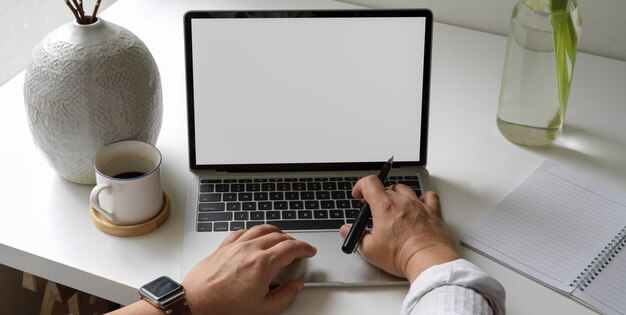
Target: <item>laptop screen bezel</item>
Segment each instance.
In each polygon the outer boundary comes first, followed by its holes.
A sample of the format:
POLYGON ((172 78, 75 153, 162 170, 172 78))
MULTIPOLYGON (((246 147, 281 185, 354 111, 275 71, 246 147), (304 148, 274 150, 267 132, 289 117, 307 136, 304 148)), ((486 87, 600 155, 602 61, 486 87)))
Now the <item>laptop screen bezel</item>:
POLYGON ((430 87, 430 80, 432 45, 432 28, 433 20, 432 11, 425 9, 407 9, 373 10, 273 10, 251 11, 190 11, 184 14, 184 35, 187 107, 189 165, 191 170, 244 171, 288 171, 349 170, 368 170, 380 168, 384 161, 378 162, 303 163, 269 164, 198 164, 196 160, 196 146, 194 104, 192 32, 192 20, 197 19, 226 18, 327 18, 372 17, 424 17, 425 23, 423 72, 421 130, 418 161, 402 161, 394 162, 394 167, 411 166, 426 166, 427 158, 430 87))

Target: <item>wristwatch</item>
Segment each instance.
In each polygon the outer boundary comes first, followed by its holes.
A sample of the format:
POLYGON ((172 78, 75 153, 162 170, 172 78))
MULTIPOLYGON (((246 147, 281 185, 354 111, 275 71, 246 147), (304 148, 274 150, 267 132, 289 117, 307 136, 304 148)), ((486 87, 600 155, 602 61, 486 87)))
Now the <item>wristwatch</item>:
POLYGON ((163 310, 167 315, 191 315, 183 286, 170 278, 166 276, 162 276, 141 287, 139 291, 140 297, 154 306, 163 310))

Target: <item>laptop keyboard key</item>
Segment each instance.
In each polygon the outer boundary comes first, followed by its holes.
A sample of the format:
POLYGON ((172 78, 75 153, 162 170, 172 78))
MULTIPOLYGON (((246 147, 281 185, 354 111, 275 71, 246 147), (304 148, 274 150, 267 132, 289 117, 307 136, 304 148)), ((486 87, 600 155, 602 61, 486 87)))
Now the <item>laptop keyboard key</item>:
POLYGON ((296 218, 296 212, 294 211, 283 211, 282 214, 282 219, 289 220, 297 219, 296 218))
POLYGON ((246 184, 246 191, 251 192, 256 192, 260 191, 260 184, 246 184))
POLYGON ((329 215, 327 210, 317 210, 313 212, 313 215, 315 219, 326 219, 330 216, 329 215))
POLYGON ((305 201, 305 208, 308 209, 320 209, 320 205, 319 201, 312 200, 309 200, 305 201))
POLYGON ((253 210, 257 210, 257 207, 256 202, 243 202, 242 207, 243 210, 249 211, 253 210))
POLYGON ((199 212, 219 211, 224 211, 225 209, 225 204, 223 203, 200 203, 199 206, 199 212))
POLYGON ((315 193, 316 197, 316 199, 321 200, 326 199, 330 199, 330 193, 327 191, 319 191, 315 193))
POLYGON ((337 185, 338 189, 343 190, 352 190, 352 184, 349 182, 339 182, 337 185))
POLYGON ((265 183, 261 184, 261 190, 264 191, 275 191, 276 189, 276 184, 274 183, 265 183))
POLYGON ((241 212, 235 212, 234 215, 234 219, 238 221, 245 221, 249 220, 249 212, 243 212, 239 211, 241 212))
POLYGON ((303 201, 290 201, 289 204, 289 209, 294 210, 299 210, 304 209, 304 205, 303 201))
POLYGON ((237 211, 241 210, 241 203, 239 202, 230 202, 226 204, 226 209, 229 211, 237 211))
POLYGON ((350 208, 351 208, 351 204, 350 201, 346 200, 337 200, 336 203, 336 207, 341 209, 350 208))
POLYGON ((202 213, 198 213, 198 220, 199 222, 214 221, 229 221, 233 219, 233 215, 232 212, 206 212, 202 213))
POLYGON ((253 220, 264 220, 265 218, 265 212, 261 211, 254 211, 250 212, 250 219, 253 220))
POLYGON ((216 184, 215 187, 215 192, 229 192, 230 188, 230 184, 216 184))
POLYGON ((230 222, 230 231, 235 231, 245 229, 245 222, 230 222))
POLYGON ((266 212, 266 219, 269 220, 276 220, 280 219, 281 213, 280 211, 270 211, 266 212))
POLYGON ((214 192, 215 189, 214 184, 201 184, 200 187, 200 192, 214 192))
POLYGON ((231 187, 231 191, 234 192, 245 192, 245 185, 243 184, 232 184, 231 187))
POLYGON ((270 200, 283 200, 284 198, 284 193, 282 192, 270 192, 269 195, 270 200))
POLYGON ((298 219, 312 219, 312 211, 306 210, 302 211, 297 211, 298 219))
POLYGON ((335 207, 335 201, 333 200, 325 200, 321 201, 321 208, 324 209, 334 209, 335 207))
POLYGON ((284 210, 288 209, 288 202, 286 201, 276 201, 273 203, 275 211, 276 210, 284 210))
POLYGON ((323 189, 321 183, 317 182, 311 182, 306 184, 307 190, 311 191, 315 191, 323 189))
POLYGON ((221 194, 217 193, 213 193, 209 194, 200 194, 199 201, 202 202, 217 202, 221 201, 221 194))
POLYGON ((344 191, 331 191, 331 198, 335 200, 346 199, 346 195, 344 191))
POLYGON ((239 193, 238 196, 238 200, 241 201, 252 201, 253 199, 253 194, 251 193, 239 193))
POLYGON ((203 223, 198 223, 197 227, 197 231, 200 232, 212 232, 213 230, 213 224, 210 222, 201 222, 203 223))
POLYGON ((288 200, 300 200, 298 192, 285 192, 285 199, 288 200))
POLYGON ((229 229, 229 222, 215 222, 213 227, 215 232, 226 231, 230 230, 229 229))
POLYGON ((237 194, 235 193, 224 193, 222 196, 223 201, 237 201, 237 194))

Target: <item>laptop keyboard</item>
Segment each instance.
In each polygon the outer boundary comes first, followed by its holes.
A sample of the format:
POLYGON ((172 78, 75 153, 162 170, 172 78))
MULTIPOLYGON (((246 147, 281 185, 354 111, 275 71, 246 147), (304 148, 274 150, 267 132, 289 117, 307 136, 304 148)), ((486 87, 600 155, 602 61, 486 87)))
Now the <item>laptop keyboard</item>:
MULTIPOLYGON (((249 228, 262 224, 272 224, 285 231, 312 230, 338 230, 344 223, 353 223, 362 203, 351 196, 352 189, 358 178, 354 177, 311 177, 309 178, 277 178, 201 179, 199 185, 199 198, 197 218, 197 232, 232 231, 249 228)), ((417 176, 390 176, 384 186, 402 182, 411 187, 419 197, 421 193, 417 176)))

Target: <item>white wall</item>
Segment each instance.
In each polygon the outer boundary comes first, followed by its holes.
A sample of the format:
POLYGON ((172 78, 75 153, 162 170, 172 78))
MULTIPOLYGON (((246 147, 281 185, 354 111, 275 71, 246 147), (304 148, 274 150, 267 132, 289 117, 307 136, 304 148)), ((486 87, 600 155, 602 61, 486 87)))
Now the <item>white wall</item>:
MULTIPOLYGON (((0 0, 0 86, 24 69, 29 59, 32 49, 46 34, 56 27, 73 19, 72 15, 62 0, 0 0)), ((503 35, 507 33, 510 14, 516 0, 339 0, 374 8, 425 7, 432 10, 437 21, 503 35)), ((626 61, 626 0, 578 0, 583 19, 583 27, 580 45, 581 51, 626 61)), ((101 10, 102 10, 117 0, 103 0, 101 10)), ((92 8, 95 0, 85 0, 85 8, 92 8)))
MULTIPOLYGON (((433 13, 436 21, 503 35, 507 33, 512 10, 517 1, 513 0, 341 0, 341 1, 373 8, 416 8, 420 7, 429 8, 433 13)), ((583 18, 583 24, 580 42, 580 51, 626 61, 626 0, 578 0, 579 8, 583 18)))
MULTIPOLYGON (((55 28, 74 19, 71 12, 63 0, 0 0, 0 86, 24 69, 36 44, 40 42, 46 34, 55 28)), ((84 0, 85 11, 92 12, 95 0, 84 0)), ((103 0, 99 10, 103 10, 117 0, 103 0)))

